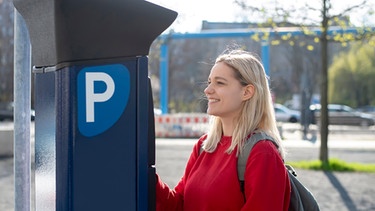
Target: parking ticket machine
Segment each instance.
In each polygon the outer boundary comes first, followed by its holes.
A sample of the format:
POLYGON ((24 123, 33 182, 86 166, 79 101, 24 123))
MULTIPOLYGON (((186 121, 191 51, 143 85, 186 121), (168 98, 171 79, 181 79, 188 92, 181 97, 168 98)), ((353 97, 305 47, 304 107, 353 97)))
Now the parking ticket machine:
POLYGON ((151 43, 175 20, 177 13, 168 9, 140 0, 15 0, 14 5, 26 21, 31 38, 33 71, 35 75, 35 161, 36 165, 35 180, 36 210, 80 210, 84 211, 107 210, 155 210, 155 154, 154 119, 151 87, 148 75, 148 62, 147 57, 151 43))

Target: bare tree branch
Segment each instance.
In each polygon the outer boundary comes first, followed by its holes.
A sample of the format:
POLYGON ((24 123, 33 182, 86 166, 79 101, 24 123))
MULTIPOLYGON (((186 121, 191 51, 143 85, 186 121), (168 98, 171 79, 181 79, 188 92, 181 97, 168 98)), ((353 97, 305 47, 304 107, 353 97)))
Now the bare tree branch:
POLYGON ((360 4, 354 5, 351 6, 343 10, 339 13, 335 15, 333 15, 330 17, 329 17, 330 19, 340 17, 342 17, 351 12, 357 9, 360 9, 366 6, 367 4, 367 0, 363 0, 360 4))

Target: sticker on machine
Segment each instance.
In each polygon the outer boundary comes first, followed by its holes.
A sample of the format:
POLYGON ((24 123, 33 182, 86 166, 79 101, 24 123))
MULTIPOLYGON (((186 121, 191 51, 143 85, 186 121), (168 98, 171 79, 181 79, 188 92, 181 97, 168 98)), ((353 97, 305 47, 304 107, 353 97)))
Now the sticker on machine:
POLYGON ((111 65, 95 66, 83 68, 78 74, 77 79, 78 126, 78 128, 81 134, 87 137, 95 136, 104 132, 113 126, 118 120, 120 118, 126 107, 128 102, 130 91, 130 74, 128 69, 124 65, 118 64, 113 64, 111 65))

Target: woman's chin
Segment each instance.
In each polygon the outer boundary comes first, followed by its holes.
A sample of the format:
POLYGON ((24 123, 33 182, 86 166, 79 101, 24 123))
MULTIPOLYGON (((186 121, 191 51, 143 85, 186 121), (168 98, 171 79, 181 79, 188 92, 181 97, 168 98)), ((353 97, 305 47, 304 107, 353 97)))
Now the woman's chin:
POLYGON ((216 112, 212 111, 214 110, 209 109, 208 108, 206 113, 209 115, 211 115, 215 116, 216 112))

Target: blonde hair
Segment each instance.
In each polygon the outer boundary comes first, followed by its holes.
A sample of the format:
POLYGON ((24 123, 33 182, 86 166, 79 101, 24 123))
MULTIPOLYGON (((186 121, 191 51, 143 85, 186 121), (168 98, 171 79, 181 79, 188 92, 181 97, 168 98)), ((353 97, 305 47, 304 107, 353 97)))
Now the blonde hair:
MULTIPOLYGON (((242 152, 247 136, 254 132, 264 132, 270 136, 275 140, 279 147, 278 150, 283 159, 285 154, 280 135, 276 123, 273 104, 267 76, 266 76, 264 68, 259 59, 254 55, 246 51, 240 50, 233 50, 217 57, 215 63, 222 62, 231 67, 237 80, 244 86, 252 84, 255 90, 252 98, 244 102, 236 125, 232 137, 232 142, 230 146, 227 150, 227 153, 231 153, 237 146, 237 155, 242 152)), ((210 127, 206 139, 203 144, 203 149, 208 152, 214 152, 221 139, 223 132, 222 124, 220 117, 211 116, 210 127)))

